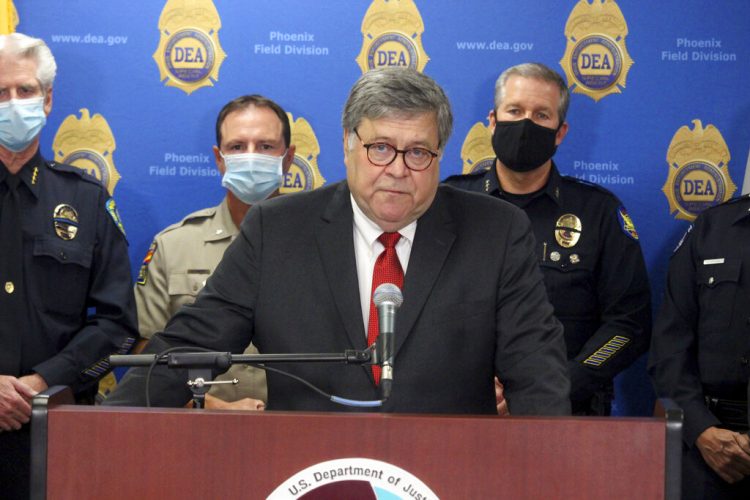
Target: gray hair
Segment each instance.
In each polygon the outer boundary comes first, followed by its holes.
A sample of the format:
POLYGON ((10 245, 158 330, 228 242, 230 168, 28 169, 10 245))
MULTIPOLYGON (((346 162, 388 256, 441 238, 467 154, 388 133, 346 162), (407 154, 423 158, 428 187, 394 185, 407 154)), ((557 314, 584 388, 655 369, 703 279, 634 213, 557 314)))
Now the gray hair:
POLYGON ((512 76, 516 76, 535 79, 554 84, 559 88, 560 95, 560 99, 558 107, 559 123, 562 124, 566 117, 570 99, 570 94, 566 83, 560 74, 545 65, 541 63, 524 63, 506 69, 499 77, 496 81, 494 99, 495 110, 499 109, 504 98, 505 88, 508 79, 512 76))
POLYGON ((43 40, 20 33, 11 33, 13 34, 0 35, 0 57, 9 57, 32 59, 37 63, 36 77, 45 92, 51 88, 56 75, 57 67, 55 60, 50 50, 43 40))
POLYGON ((426 113, 436 113, 440 150, 444 147, 452 132, 453 118, 449 101, 441 87, 431 78, 411 68, 387 67, 368 71, 359 78, 350 91, 342 116, 342 127, 351 134, 364 118, 374 120, 385 117, 412 117, 426 113))

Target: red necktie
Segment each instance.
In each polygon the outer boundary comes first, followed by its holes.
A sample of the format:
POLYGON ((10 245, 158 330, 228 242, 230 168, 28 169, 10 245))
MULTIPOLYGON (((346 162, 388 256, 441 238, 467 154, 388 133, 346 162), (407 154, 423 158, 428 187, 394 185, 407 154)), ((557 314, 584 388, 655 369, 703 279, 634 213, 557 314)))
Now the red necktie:
MULTIPOLYGON (((370 298, 370 310, 368 326, 368 346, 372 345, 377 339, 379 334, 379 327, 377 309, 372 299, 372 295, 378 286, 384 283, 391 283, 402 289, 404 276, 403 272, 395 247, 401 236, 398 232, 389 233, 381 233, 378 240, 386 247, 376 260, 373 273, 372 286, 370 298)), ((372 365, 372 369, 376 384, 379 383, 381 367, 377 365, 372 365)))

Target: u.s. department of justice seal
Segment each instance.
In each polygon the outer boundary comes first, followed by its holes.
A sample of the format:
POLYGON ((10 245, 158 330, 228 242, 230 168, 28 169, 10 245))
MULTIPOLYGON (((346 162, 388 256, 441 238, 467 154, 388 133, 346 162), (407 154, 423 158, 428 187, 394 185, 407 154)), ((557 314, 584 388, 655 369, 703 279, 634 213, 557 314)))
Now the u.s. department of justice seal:
POLYGON ((628 53, 625 44, 628 29, 624 16, 614 0, 593 0, 593 4, 585 0, 580 0, 573 9, 566 23, 565 34, 567 41, 566 51, 560 63, 566 74, 569 85, 574 92, 587 95, 596 101, 614 93, 620 93, 625 86, 627 74, 633 62, 628 53))
POLYGON ((429 59, 425 52, 421 38, 424 31, 424 24, 420 14, 413 0, 373 0, 364 17, 361 28, 363 37, 362 49, 356 60, 363 73, 376 68, 390 66, 402 66, 409 67, 422 72, 429 59))
POLYGON ((320 152, 320 147, 315 134, 310 124, 305 118, 298 117, 295 121, 291 113, 286 113, 290 121, 292 142, 296 147, 295 156, 288 172, 285 176, 283 184, 280 189, 280 193, 290 193, 302 191, 310 191, 323 185, 326 181, 321 174, 317 162, 317 157, 320 152))
POLYGON ((672 138, 666 157, 669 168, 668 177, 662 189, 670 204, 670 214, 676 213, 675 218, 691 221, 705 209, 730 199, 737 189, 729 175, 728 166, 731 156, 728 148, 719 130, 710 124, 704 128, 700 119, 694 119, 692 131, 688 126, 682 126, 672 138))
POLYGON ((495 163, 495 154, 492 145, 492 135, 488 126, 486 126, 481 122, 477 122, 472 126, 463 143, 461 151, 461 157, 463 161, 462 173, 465 174, 487 170, 493 167, 495 163))
POLYGON ((226 56, 219 42, 218 35, 221 25, 219 14, 211 0, 168 0, 159 18, 160 42, 153 56, 160 71, 160 81, 166 81, 166 85, 176 87, 189 94, 202 87, 211 86, 218 80, 219 69, 226 56))
POLYGON ((105 118, 101 114, 96 114, 91 118, 88 108, 82 108, 80 120, 74 115, 70 115, 63 121, 56 134, 53 141, 53 148, 55 156, 55 161, 71 165, 85 171, 99 180, 109 193, 113 195, 116 184, 121 177, 114 165, 113 155, 116 145, 114 136, 105 118))

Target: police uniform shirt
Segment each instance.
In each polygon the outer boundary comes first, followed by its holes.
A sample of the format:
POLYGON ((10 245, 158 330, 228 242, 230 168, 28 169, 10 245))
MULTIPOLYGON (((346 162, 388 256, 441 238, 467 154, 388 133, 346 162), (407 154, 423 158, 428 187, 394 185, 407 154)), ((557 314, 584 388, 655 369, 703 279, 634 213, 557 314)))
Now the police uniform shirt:
POLYGON ((548 182, 542 190, 530 196, 514 197, 502 190, 494 168, 481 172, 449 177, 445 182, 460 188, 483 193, 512 202, 524 210, 531 220, 537 244, 538 259, 543 272, 548 295, 556 316, 564 325, 571 380, 571 398, 574 403, 587 400, 600 388, 610 386, 615 375, 628 366, 647 349, 651 331, 650 289, 644 260, 635 229, 620 202, 611 192, 599 186, 571 177, 561 176, 553 162, 548 182), (580 221, 580 230, 568 226, 575 220, 580 221))
MULTIPOLYGON (((137 335, 135 308, 126 239, 112 200, 97 180, 71 166, 45 161, 39 152, 19 170, 20 183, 17 189, 20 200, 21 229, 23 234, 23 299, 26 311, 25 317, 19 318, 21 342, 21 357, 18 371, 7 375, 20 376, 37 373, 50 385, 70 385, 75 393, 87 389, 109 369, 107 355, 128 352, 137 335)), ((10 172, 0 163, 0 187, 10 172)), ((0 241, 0 256, 7 258, 7 242, 0 241)), ((2 311, 4 315, 15 311, 2 311)))
POLYGON ((683 409, 685 416, 683 436, 687 445, 692 447, 699 435, 709 427, 719 425, 721 421, 705 405, 704 396, 735 400, 747 400, 747 385, 750 370, 750 254, 747 243, 750 239, 750 198, 746 196, 706 210, 697 218, 670 260, 665 297, 655 324, 649 362, 649 372, 660 396, 672 398, 683 409))
MULTIPOLYGON (((208 208, 190 214, 181 221, 166 228, 156 236, 145 258, 134 288, 137 305, 139 330, 142 337, 147 339, 164 329, 168 321, 182 305, 192 304, 205 283, 220 261, 226 249, 240 231, 233 223, 226 199, 218 207, 208 208)), ((234 401, 248 397, 267 401, 265 374, 262 370, 245 365, 236 365, 216 380, 238 379, 240 383, 236 385, 222 384, 212 387, 210 394, 226 401, 234 401)), ((250 343, 244 354, 258 354, 257 349, 250 343)))

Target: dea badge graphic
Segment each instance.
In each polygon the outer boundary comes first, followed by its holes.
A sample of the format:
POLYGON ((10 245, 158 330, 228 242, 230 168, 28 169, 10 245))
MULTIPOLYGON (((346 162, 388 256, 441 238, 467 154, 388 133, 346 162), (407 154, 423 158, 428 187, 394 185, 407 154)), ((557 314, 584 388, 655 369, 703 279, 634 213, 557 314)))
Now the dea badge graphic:
POLYGON ((55 161, 71 165, 85 171, 99 180, 112 196, 115 186, 121 177, 114 165, 113 155, 116 145, 114 136, 105 118, 98 114, 91 117, 88 109, 84 108, 80 110, 81 115, 80 119, 73 115, 66 117, 59 128, 53 140, 53 149, 55 156, 55 161))
POLYGON ((688 126, 683 126, 675 133, 669 146, 666 159, 669 166, 668 177, 662 189, 670 204, 670 214, 676 214, 674 218, 691 221, 705 209, 730 199, 737 189, 729 175, 728 167, 730 152, 720 132, 712 125, 702 126, 701 120, 694 118, 692 131, 688 126))
POLYGON ((566 51, 560 63, 566 74, 569 85, 574 92, 584 94, 597 101, 610 94, 621 93, 621 87, 624 89, 628 72, 633 63, 627 51, 625 44, 628 28, 623 15, 614 0, 593 0, 593 4, 585 0, 580 0, 571 12, 565 27, 565 35, 567 39, 566 51))
POLYGON ((344 458, 318 463, 298 472, 277 488, 268 496, 268 500, 296 499, 341 498, 353 498, 387 500, 407 500, 433 498, 439 498, 424 483, 410 473, 396 466, 382 461, 363 458, 344 458))
POLYGON ((160 42, 153 57, 160 71, 160 81, 166 81, 166 85, 179 88, 189 95, 200 87, 212 86, 218 79, 219 68, 226 57, 218 38, 218 32, 221 27, 221 21, 218 13, 211 0, 168 0, 159 18, 160 42))
POLYGON ((420 14, 413 0, 373 0, 364 17, 361 30, 363 37, 362 49, 356 60, 363 73, 376 68, 390 66, 404 66, 422 72, 429 59, 424 50, 421 37, 425 27, 420 14))
POLYGON ((479 121, 472 126, 463 143, 461 151, 461 157, 463 161, 462 173, 465 174, 487 170, 494 166, 496 157, 492 145, 492 135, 489 128, 479 121))
POLYGON ((321 175, 317 162, 317 157, 320 152, 320 147, 312 127, 306 119, 298 117, 295 121, 291 113, 287 113, 290 123, 292 142, 296 147, 295 156, 288 172, 284 177, 283 183, 280 189, 280 193, 290 193, 302 191, 310 191, 322 186, 327 180, 321 175))

